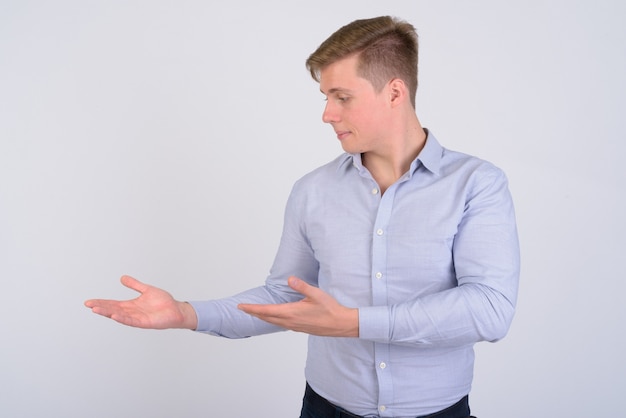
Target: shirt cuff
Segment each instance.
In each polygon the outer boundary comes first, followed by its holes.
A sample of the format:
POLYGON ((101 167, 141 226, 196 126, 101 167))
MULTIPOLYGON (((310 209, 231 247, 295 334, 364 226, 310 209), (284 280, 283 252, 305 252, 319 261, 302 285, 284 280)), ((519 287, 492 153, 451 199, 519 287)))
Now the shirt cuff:
POLYGON ((390 312, 388 306, 375 306, 371 307, 365 307, 359 308, 359 338, 362 339, 383 342, 388 342, 390 339, 390 312))
POLYGON ((214 303, 207 301, 188 301, 195 311, 197 318, 197 327, 194 331, 209 333, 215 335, 219 335, 214 325, 212 330, 211 328, 211 324, 215 325, 216 323, 220 323, 220 321, 215 321, 215 318, 219 318, 219 313, 214 303))

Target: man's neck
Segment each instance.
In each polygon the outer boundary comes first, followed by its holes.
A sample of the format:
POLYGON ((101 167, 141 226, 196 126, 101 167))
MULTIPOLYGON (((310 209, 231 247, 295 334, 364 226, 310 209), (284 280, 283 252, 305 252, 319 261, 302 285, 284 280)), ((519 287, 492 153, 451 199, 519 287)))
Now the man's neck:
POLYGON ((417 119, 409 125, 405 132, 394 139, 389 140, 388 146, 378 153, 373 151, 364 153, 361 155, 363 165, 368 169, 378 184, 383 194, 385 191, 408 171, 412 163, 424 147, 426 140, 426 133, 417 119))

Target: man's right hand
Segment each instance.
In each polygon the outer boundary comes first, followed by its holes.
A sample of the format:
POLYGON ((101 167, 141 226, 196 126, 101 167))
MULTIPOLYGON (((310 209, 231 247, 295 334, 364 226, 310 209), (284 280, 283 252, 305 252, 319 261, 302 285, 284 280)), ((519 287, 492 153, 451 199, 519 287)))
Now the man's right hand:
POLYGON ((197 317, 193 308, 188 303, 175 300, 169 293, 161 289, 143 283, 129 276, 122 276, 121 281, 123 285, 140 293, 136 299, 123 301, 100 299, 93 299, 85 301, 85 306, 91 309, 94 313, 105 316, 125 325, 141 328, 158 329, 179 328, 195 330, 197 326, 197 317))

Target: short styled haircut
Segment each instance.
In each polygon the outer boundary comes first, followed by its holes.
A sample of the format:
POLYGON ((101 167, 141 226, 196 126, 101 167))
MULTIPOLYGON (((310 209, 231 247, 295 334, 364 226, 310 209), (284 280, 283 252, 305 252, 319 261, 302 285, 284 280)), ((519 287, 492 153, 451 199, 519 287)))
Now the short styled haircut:
POLYGON ((411 24, 388 15, 375 18, 356 20, 340 28, 321 44, 309 57, 306 62, 306 66, 314 80, 320 82, 320 72, 330 64, 358 53, 359 61, 357 71, 359 75, 369 81, 377 92, 381 91, 385 84, 394 78, 402 79, 407 86, 413 107, 415 108, 415 97, 417 88, 418 58, 418 37, 415 29, 411 24))

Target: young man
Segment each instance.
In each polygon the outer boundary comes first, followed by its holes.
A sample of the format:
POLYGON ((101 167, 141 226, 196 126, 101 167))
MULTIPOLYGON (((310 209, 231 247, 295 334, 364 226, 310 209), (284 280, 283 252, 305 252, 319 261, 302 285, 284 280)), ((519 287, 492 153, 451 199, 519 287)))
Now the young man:
POLYGON ((130 301, 89 300, 85 304, 95 312, 128 325, 147 328, 186 328, 234 339, 288 329, 310 334, 302 417, 425 417, 454 418, 469 417, 468 395, 473 373, 473 345, 480 341, 496 341, 506 334, 514 313, 519 275, 519 253, 513 206, 504 174, 488 162, 443 148, 415 116, 415 94, 417 86, 417 36, 412 25, 387 16, 352 22, 331 35, 307 60, 307 66, 327 100, 322 120, 332 126, 345 153, 296 182, 287 204, 282 238, 274 264, 265 285, 222 300, 185 303, 174 300, 168 293, 125 276, 121 282, 142 294, 130 301))

